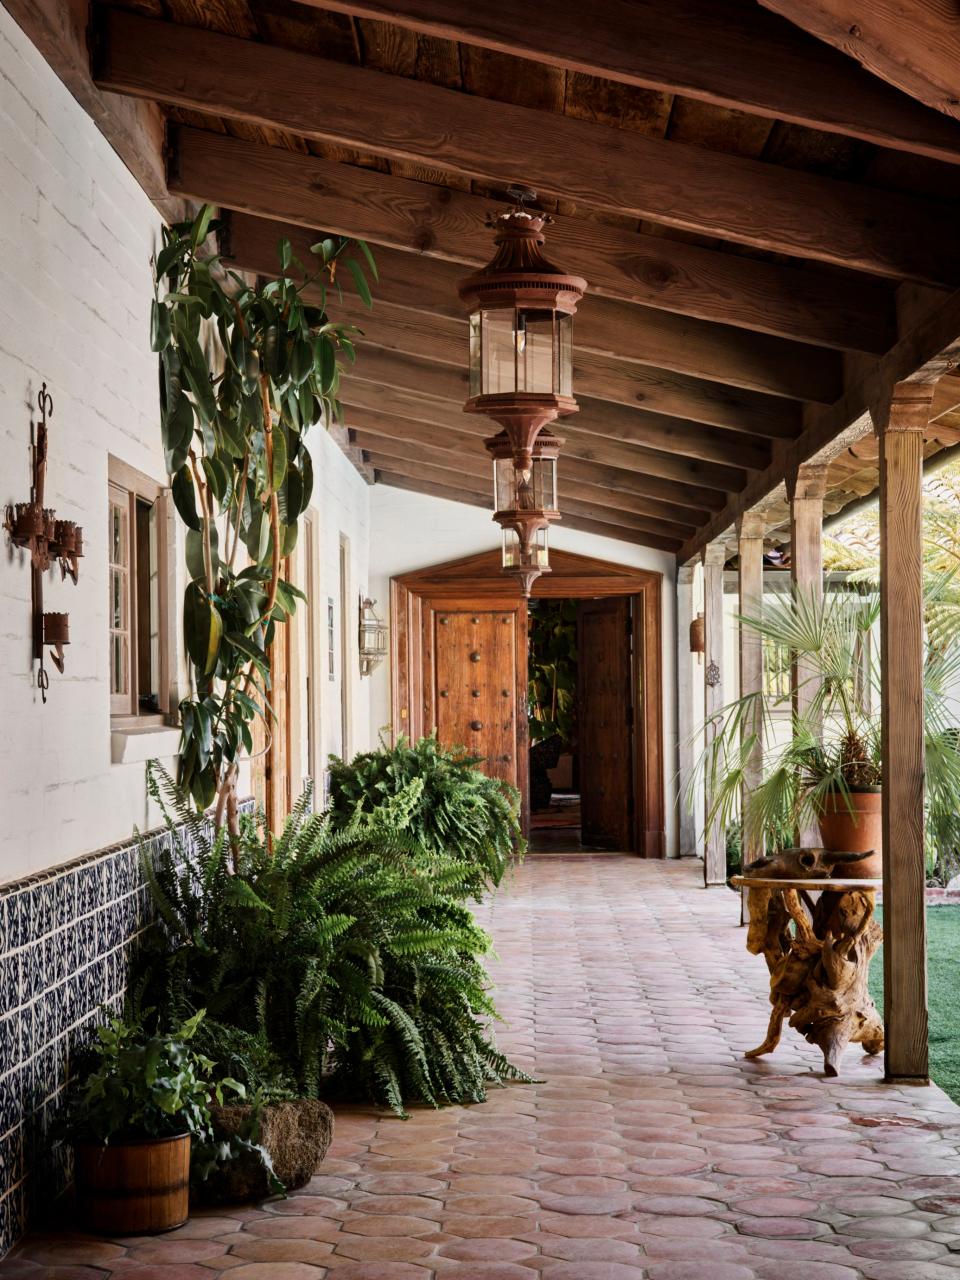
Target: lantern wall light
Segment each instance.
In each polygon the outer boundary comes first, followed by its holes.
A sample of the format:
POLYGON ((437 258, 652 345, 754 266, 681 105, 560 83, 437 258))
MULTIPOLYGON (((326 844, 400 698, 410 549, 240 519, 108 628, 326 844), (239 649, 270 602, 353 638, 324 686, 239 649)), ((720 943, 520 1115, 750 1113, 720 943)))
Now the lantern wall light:
POLYGON ((387 655, 388 649, 388 625, 375 611, 376 600, 361 595, 360 602, 358 647, 359 653, 359 667, 361 677, 368 676, 376 669, 387 655))
POLYGON ((546 214, 525 208, 537 193, 521 188, 509 189, 515 205, 491 220, 497 250, 489 265, 461 282, 459 293, 470 309, 470 395, 464 411, 490 415, 503 429, 484 442, 494 461, 494 518, 504 530, 503 569, 518 579, 526 596, 538 574, 549 571, 548 526, 560 517, 557 500, 557 459, 563 441, 546 430, 550 423, 578 409, 572 393, 572 319, 587 282, 552 265, 543 254, 544 226, 552 220, 546 214))

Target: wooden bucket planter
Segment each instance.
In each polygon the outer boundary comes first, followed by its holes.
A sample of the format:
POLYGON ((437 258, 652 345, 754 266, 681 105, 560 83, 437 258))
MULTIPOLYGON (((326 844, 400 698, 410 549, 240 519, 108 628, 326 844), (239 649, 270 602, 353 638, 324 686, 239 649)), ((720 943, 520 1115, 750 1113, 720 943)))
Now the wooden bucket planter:
POLYGON ((77 1143, 74 1148, 76 1193, 78 1220, 87 1229, 100 1234, 127 1235, 161 1233, 181 1226, 188 1220, 191 1141, 189 1133, 166 1138, 115 1142, 109 1144, 77 1143))

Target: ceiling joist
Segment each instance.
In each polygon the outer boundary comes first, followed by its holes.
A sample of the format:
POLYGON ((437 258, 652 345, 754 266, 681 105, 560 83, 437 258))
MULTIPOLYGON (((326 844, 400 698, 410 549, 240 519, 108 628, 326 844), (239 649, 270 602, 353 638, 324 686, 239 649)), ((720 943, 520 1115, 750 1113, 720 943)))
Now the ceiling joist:
POLYGON ((849 0, 759 0, 764 7, 780 14, 821 41, 830 43, 875 75, 936 112, 927 112, 936 121, 938 111, 955 120, 960 118, 960 24, 956 7, 941 0, 897 0, 896 4, 865 3, 849 0))
MULTIPOLYGON (((432 483, 474 492, 479 500, 478 504, 490 508, 490 495, 483 478, 464 471, 453 463, 448 468, 439 461, 425 461, 414 453, 397 450, 396 456, 365 450, 365 454, 377 473, 385 471, 405 476, 419 483, 432 483)), ((621 515, 600 506, 562 498, 565 514, 563 522, 576 527, 585 520, 604 525, 607 536, 633 541, 660 549, 676 552, 682 540, 662 534, 653 529, 639 527, 636 518, 621 515)))
POLYGON ((902 3, 889 7, 793 0, 761 0, 765 7, 784 15, 790 22, 778 22, 752 4, 718 0, 686 0, 665 4, 660 0, 607 0, 591 9, 588 24, 579 0, 548 0, 537 7, 537 21, 510 0, 491 0, 480 6, 465 0, 304 0, 338 12, 386 21, 424 34, 452 40, 631 85, 668 92, 954 162, 960 159, 960 137, 951 122, 907 99, 789 24, 795 23, 857 58, 871 71, 942 111, 945 96, 957 97, 958 32, 936 0, 908 0, 918 20, 911 23, 902 3), (908 79, 904 68, 908 61, 914 74, 908 79))
MULTIPOLYGON (((477 436, 462 432, 438 429, 421 423, 411 422, 373 411, 351 410, 350 440, 362 447, 393 454, 408 445, 420 447, 432 454, 444 454, 446 466, 453 457, 457 464, 465 464, 465 469, 489 479, 490 468, 477 436)), ((661 523, 672 533, 682 537, 693 536, 698 524, 707 516, 666 502, 614 489, 597 483, 586 465, 565 454, 558 472, 561 494, 661 523)))
MULTIPOLYGON (((724 323, 716 323, 587 293, 577 310, 576 349, 629 362, 782 397, 828 404, 836 400, 842 389, 841 359, 837 353, 771 335, 735 328, 739 294, 728 297, 724 323)), ((377 301, 409 309, 422 309, 452 319, 463 319, 463 305, 456 290, 466 267, 478 262, 460 263, 386 247, 378 242, 376 252, 379 274, 377 301)), ((301 226, 228 210, 221 249, 239 267, 270 276, 278 269, 278 241, 287 237, 300 260, 310 261, 310 246, 322 238, 322 233, 301 226)), ((884 350, 893 341, 893 331, 873 318, 864 338, 860 329, 850 328, 844 341, 865 343, 864 350, 884 350)), ((660 264, 667 273, 672 263, 670 242, 658 240, 668 256, 660 264)), ((711 253, 726 272, 730 259, 723 254, 711 253)), ((751 263, 747 265, 745 287, 750 288, 751 263)), ((718 280, 718 314, 722 305, 718 280)))
MULTIPOLYGON (((587 436, 583 440, 565 430, 564 465, 575 465, 578 479, 616 491, 655 499, 693 513, 698 523, 724 508, 728 497, 722 491, 699 484, 662 478, 637 469, 633 455, 622 456, 615 445, 609 454, 603 441, 587 436)), ((400 428, 417 423, 456 433, 475 433, 478 453, 483 439, 495 430, 494 424, 457 412, 443 402, 388 388, 378 389, 375 384, 357 381, 345 387, 341 397, 346 403, 346 425, 351 426, 371 413, 383 418, 393 418, 400 428)))
POLYGON ((279 129, 321 142, 332 142, 506 186, 517 179, 517 156, 522 156, 525 183, 584 207, 651 221, 737 243, 890 278, 937 285, 960 282, 960 255, 954 243, 952 214, 933 201, 888 191, 880 200, 870 188, 739 157, 455 91, 246 40, 111 10, 106 13, 96 80, 100 88, 279 129))
MULTIPOLYGON (((687 458, 719 465, 728 473, 730 466, 741 469, 761 469, 770 463, 769 442, 757 437, 716 428, 674 417, 578 396, 579 411, 559 423, 557 429, 561 435, 568 429, 665 453, 670 459, 687 458)), ((350 367, 348 381, 360 380, 450 402, 451 409, 460 409, 469 396, 468 376, 465 368, 401 354, 391 350, 370 346, 364 347, 356 365, 350 367)), ((730 487, 725 481, 717 487, 730 487)))
MULTIPOLYGON (((394 470, 389 460, 384 460, 384 466, 375 469, 376 482, 390 487, 444 499, 452 502, 489 509, 489 499, 478 489, 456 484, 456 476, 449 476, 453 483, 439 482, 433 479, 428 480, 421 475, 412 477, 408 474, 394 470)), ((672 540, 660 539, 652 535, 639 534, 600 520, 570 515, 562 523, 569 528, 599 535, 625 542, 648 546, 675 553, 677 544, 672 540)))

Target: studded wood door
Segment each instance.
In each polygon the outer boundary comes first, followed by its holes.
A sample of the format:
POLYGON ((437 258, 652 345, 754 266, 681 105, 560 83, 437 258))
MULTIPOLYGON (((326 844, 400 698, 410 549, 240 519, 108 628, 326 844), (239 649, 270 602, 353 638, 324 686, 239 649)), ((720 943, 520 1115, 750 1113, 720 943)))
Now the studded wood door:
POLYGON ((578 637, 578 710, 582 840, 587 843, 624 851, 634 848, 633 793, 634 786, 631 597, 619 597, 580 601, 578 637))
POLYGON ((525 608, 512 601, 493 609, 488 603, 463 607, 451 601, 427 612, 424 659, 432 678, 432 717, 439 739, 447 747, 464 746, 474 755, 483 756, 483 771, 524 789, 526 746, 525 608))

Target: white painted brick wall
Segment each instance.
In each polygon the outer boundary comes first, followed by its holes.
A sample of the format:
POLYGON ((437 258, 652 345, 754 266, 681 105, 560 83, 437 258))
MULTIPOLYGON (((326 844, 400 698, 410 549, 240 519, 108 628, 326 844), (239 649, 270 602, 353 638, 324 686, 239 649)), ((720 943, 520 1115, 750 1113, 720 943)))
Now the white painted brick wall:
MULTIPOLYGON (((157 821, 147 808, 143 764, 111 765, 107 656, 107 453, 161 482, 165 479, 159 435, 156 358, 148 347, 149 306, 152 295, 150 259, 160 237, 160 220, 149 201, 92 122, 8 15, 0 7, 0 505, 29 497, 30 416, 41 382, 46 380, 54 399, 46 498, 61 516, 83 524, 86 550, 78 586, 48 577, 45 608, 69 611, 71 639, 64 677, 52 670, 48 704, 42 707, 31 667, 29 566, 3 536, 0 563, 0 884, 101 848, 157 821)), ((314 446, 317 477, 314 502, 322 534, 321 593, 317 602, 325 634, 326 595, 337 597, 339 532, 350 538, 353 569, 351 636, 347 673, 352 683, 353 747, 368 746, 368 681, 360 682, 356 666, 355 596, 366 583, 369 536, 368 488, 333 443, 316 428, 314 446)), ((322 683, 321 696, 325 750, 339 749, 339 669, 337 683, 322 683)))
POLYGON ((64 677, 53 670, 47 706, 41 705, 30 660, 30 574, 26 557, 4 541, 0 562, 0 697, 3 731, 0 741, 1 881, 7 881, 129 836, 135 823, 148 823, 141 765, 113 766, 110 761, 107 643, 106 503, 108 451, 157 480, 164 477, 158 432, 156 363, 147 342, 151 282, 150 263, 160 225, 152 206, 97 129, 5 11, 0 9, 0 486, 0 503, 28 499, 31 409, 44 379, 53 397, 47 485, 47 503, 84 526, 86 553, 77 587, 51 573, 45 583, 45 606, 70 613, 71 640, 64 677))
MULTIPOLYGON (((371 592, 383 602, 388 602, 390 578, 410 571, 500 547, 500 532, 487 510, 378 485, 371 490, 371 592)), ((668 855, 674 856, 677 850, 676 788, 676 627, 675 556, 566 527, 561 523, 550 528, 550 546, 570 552, 661 572, 664 576, 663 605, 663 655, 665 782, 668 855)), ((390 720, 390 671, 386 663, 370 678, 371 735, 390 720)))

